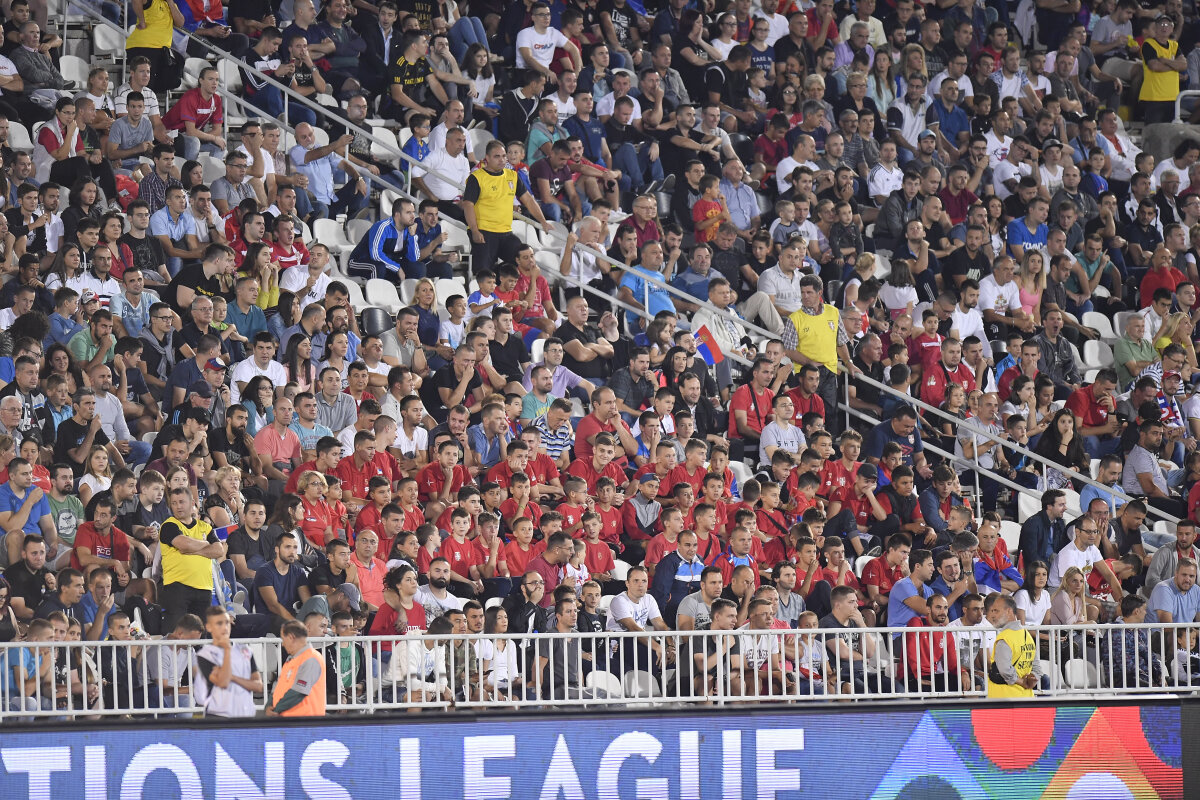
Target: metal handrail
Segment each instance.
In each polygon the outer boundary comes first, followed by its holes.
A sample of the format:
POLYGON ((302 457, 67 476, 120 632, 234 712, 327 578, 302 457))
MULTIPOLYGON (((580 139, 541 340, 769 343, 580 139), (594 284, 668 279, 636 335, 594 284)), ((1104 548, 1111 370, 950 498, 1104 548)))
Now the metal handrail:
MULTIPOLYGON (((961 430, 966 430, 984 439, 990 440, 997 438, 971 420, 963 420, 922 401, 917 397, 902 393, 887 385, 865 375, 860 370, 852 380, 858 380, 916 407, 923 412, 950 421, 961 430)), ((1061 465, 1019 444, 1006 442, 1003 446, 1041 464, 1051 466, 1066 475, 1083 483, 1104 491, 1126 502, 1135 498, 1125 493, 1119 486, 1113 487, 1107 486, 1072 468, 1061 465)), ((1180 519, 1148 505, 1148 512, 1169 522, 1177 523, 1180 519)), ((977 466, 976 469, 990 477, 999 481, 1005 480, 995 473, 977 466)), ((867 419, 874 419, 868 415, 863 416, 867 419)), ((1016 487, 1026 491, 1025 487, 1016 487)))

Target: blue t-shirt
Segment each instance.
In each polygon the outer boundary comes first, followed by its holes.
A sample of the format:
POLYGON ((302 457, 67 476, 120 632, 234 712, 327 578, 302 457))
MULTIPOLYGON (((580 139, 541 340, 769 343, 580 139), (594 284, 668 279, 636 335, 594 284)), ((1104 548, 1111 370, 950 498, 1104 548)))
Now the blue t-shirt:
MULTIPOLYGON (((26 534, 41 535, 39 524, 40 517, 50 515, 51 511, 49 503, 44 493, 42 497, 35 503, 23 528, 26 534)), ((18 512, 21 508, 29 489, 18 498, 10 483, 4 483, 0 488, 0 512, 18 512)))
MULTIPOLYGON (((907 626, 908 622, 920 615, 904 603, 905 600, 917 596, 916 586, 910 577, 906 577, 894 585, 889 595, 887 623, 888 627, 900 627, 907 626)), ((927 585, 922 585, 921 596, 927 600, 933 595, 933 590, 927 585)), ((902 635, 898 632, 892 635, 896 637, 902 635)))
POLYGON ((672 282, 672 286, 694 297, 703 298, 708 297, 708 286, 713 276, 711 269, 707 275, 700 275, 689 268, 678 274, 672 282))
POLYGON ((575 116, 570 117, 563 123, 563 127, 573 136, 581 139, 584 145, 584 156, 589 160, 598 164, 603 164, 602 147, 605 136, 604 124, 593 114, 586 123, 575 116))
MULTIPOLYGON (((626 272, 620 284, 621 287, 628 288, 637 302, 647 304, 647 314, 652 318, 662 311, 670 311, 674 313, 674 307, 669 293, 665 288, 646 281, 646 275, 662 281, 663 275, 659 271, 646 268, 639 265, 632 268, 626 272), (649 291, 648 304, 646 296, 647 287, 649 291)), ((627 316, 631 329, 640 329, 639 317, 631 312, 627 312, 627 316)))
POLYGON ((300 441, 301 450, 316 450, 316 443, 323 437, 335 436, 331 429, 319 423, 315 423, 312 429, 305 428, 299 425, 298 420, 294 420, 288 428, 296 433, 300 441))
POLYGON ((1036 230, 1031 232, 1028 228, 1024 218, 1018 218, 1009 223, 1007 227, 1007 242, 1010 255, 1014 254, 1013 246, 1021 245, 1027 248, 1041 248, 1046 246, 1048 234, 1048 226, 1044 223, 1039 224, 1036 230))
MULTIPOLYGON (((76 606, 76 610, 85 632, 95 619, 98 611, 98 606, 91 593, 87 592, 76 606)), ((107 613, 99 636, 100 640, 108 639, 108 618, 119 609, 115 603, 107 613)))
POLYGON ((1185 623, 1192 622, 1200 611, 1200 586, 1194 586, 1187 592, 1180 592, 1175 585, 1175 580, 1171 578, 1160 582, 1156 585, 1151 593, 1148 606, 1147 619, 1157 621, 1156 611, 1166 611, 1172 615, 1172 620, 1177 623, 1185 623))
POLYGON ((22 694, 22 689, 17 677, 17 668, 21 667, 26 676, 31 675, 37 672, 37 663, 32 650, 24 648, 9 650, 4 678, 5 696, 9 698, 19 698, 22 694))
POLYGON ((280 574, 273 561, 257 570, 254 581, 256 604, 258 613, 270 613, 261 599, 259 591, 262 587, 268 587, 274 590, 278 602, 286 609, 291 609, 294 604, 300 600, 299 587, 306 585, 307 579, 305 574, 298 564, 292 565, 286 574, 280 574))
POLYGON ((915 429, 911 435, 902 437, 896 434, 893 430, 891 421, 886 421, 874 427, 867 435, 863 450, 863 456, 878 459, 882 457, 882 450, 887 443, 894 442, 901 447, 903 463, 908 466, 913 466, 913 455, 924 450, 919 428, 915 429))

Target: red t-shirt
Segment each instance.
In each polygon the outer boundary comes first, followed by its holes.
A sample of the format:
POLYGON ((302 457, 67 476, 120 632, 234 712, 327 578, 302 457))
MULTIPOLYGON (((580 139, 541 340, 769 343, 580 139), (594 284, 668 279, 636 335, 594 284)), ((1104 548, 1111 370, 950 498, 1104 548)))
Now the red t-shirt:
POLYGON ((720 225, 713 225, 703 230, 699 229, 698 224, 718 216, 722 213, 721 205, 718 201, 701 198, 695 202, 692 208, 693 223, 697 225, 694 238, 697 243, 706 243, 714 240, 718 229, 720 225))
POLYGON ((417 505, 412 509, 406 509, 401 505, 400 507, 404 514, 405 518, 402 530, 407 531, 415 531, 420 525, 425 524, 425 516, 421 507, 417 505))
MULTIPOLYGON (((419 472, 417 476, 419 498, 423 502, 427 502, 432 498, 436 498, 441 492, 445 483, 446 479, 441 466, 436 462, 428 465, 419 472)), ((470 482, 470 474, 466 467, 460 464, 455 466, 452 473, 451 486, 452 496, 465 485, 470 482)))
POLYGON ((508 489, 511 485, 514 473, 506 461, 501 461, 493 466, 486 474, 486 481, 496 483, 503 488, 508 489))
POLYGON ((127 535, 115 526, 110 526, 110 534, 98 534, 93 522, 84 522, 78 526, 71 558, 71 565, 74 569, 82 571, 83 567, 79 561, 76 548, 85 547, 89 549, 93 556, 129 563, 130 557, 130 547, 127 535))
POLYGON ((645 562, 646 566, 655 565, 660 562, 665 555, 676 551, 678 547, 678 541, 670 542, 662 532, 653 538, 646 547, 645 556, 645 562))
POLYGON ((608 572, 616 568, 611 548, 602 541, 595 543, 585 540, 586 553, 585 554, 584 563, 590 574, 594 575, 601 572, 608 572))
POLYGON ((846 487, 852 487, 856 477, 858 469, 862 462, 854 462, 851 468, 846 468, 841 459, 833 460, 827 460, 825 468, 822 472, 822 489, 828 487, 827 492, 818 493, 827 498, 831 497, 833 490, 846 487), (826 484, 826 477, 828 477, 828 484, 826 484))
POLYGON ((223 121, 223 110, 221 97, 215 95, 205 101, 199 87, 187 90, 162 118, 163 124, 169 130, 184 131, 186 121, 192 121, 199 130, 211 123, 214 129, 220 128, 223 121))
POLYGON ((301 529, 305 536, 314 546, 323 549, 326 543, 325 534, 327 528, 333 528, 335 521, 332 510, 324 500, 319 500, 315 503, 311 504, 301 495, 304 516, 300 523, 301 529))
POLYGON ((610 542, 616 544, 620 543, 620 536, 623 529, 622 514, 621 509, 617 507, 610 508, 606 511, 597 506, 595 510, 601 517, 602 526, 599 539, 604 542, 610 542))
POLYGON ((771 511, 759 508, 756 512, 756 520, 758 528, 765 536, 773 538, 787 535, 788 529, 787 521, 782 511, 778 508, 771 511))
POLYGON ((465 540, 460 543, 452 536, 443 541, 438 554, 449 561, 451 570, 460 575, 469 577, 470 566, 479 566, 482 562, 478 560, 479 552, 473 540, 465 540))
POLYGON ((693 487, 694 498, 701 498, 704 480, 708 473, 703 466, 696 469, 695 473, 689 474, 685 464, 679 464, 668 472, 665 483, 672 488, 678 483, 686 483, 693 487))
MULTIPOLYGON (((508 498, 500 505, 500 513, 503 519, 507 521, 511 529, 512 521, 519 517, 515 517, 518 506, 516 499, 508 498)), ((520 518, 528 518, 533 522, 535 529, 539 526, 541 517, 543 512, 539 504, 535 502, 528 502, 520 518)))
POLYGON ((531 543, 529 550, 523 550, 517 541, 513 540, 503 547, 504 559, 507 563, 510 573, 514 580, 524 575, 527 570, 528 565, 539 553, 535 543, 531 543))
POLYGON ((866 527, 870 525, 873 518, 870 503, 868 497, 857 498, 853 486, 848 486, 835 491, 829 502, 840 501, 844 509, 850 509, 854 515, 857 525, 866 527))
POLYGON ((793 400, 794 412, 793 424, 800 425, 805 414, 812 412, 825 416, 825 410, 823 401, 819 395, 813 394, 807 399, 803 397, 799 386, 786 391, 787 396, 793 400))
MULTIPOLYGON (((552 298, 547 280, 539 273, 537 280, 534 302, 526 309, 525 318, 534 319, 545 317, 545 303, 552 298)), ((530 278, 522 273, 516 282, 515 290, 519 297, 523 298, 527 295, 530 285, 530 278)))
MULTIPOLYGON (((581 461, 585 460, 590 462, 593 451, 592 446, 588 439, 599 433, 604 432, 615 434, 616 430, 614 423, 608 423, 601 425, 594 414, 587 414, 579 423, 576 429, 576 436, 574 448, 576 460, 581 461)), ((624 424, 622 419, 620 424, 624 424)))
POLYGON ((885 554, 873 559, 865 566, 861 580, 862 585, 875 585, 881 593, 888 594, 895 584, 904 578, 901 566, 893 567, 888 566, 885 554))
POLYGON ((1109 416, 1109 410, 1101 405, 1095 398, 1094 383, 1073 391, 1068 398, 1065 405, 1074 415, 1082 420, 1082 427, 1098 427, 1106 424, 1109 416))
POLYGON ((551 481, 559 477, 559 470, 552 459, 544 453, 538 453, 529 458, 525 471, 530 480, 532 485, 549 485, 551 481))
POLYGON ((1186 276, 1172 265, 1165 269, 1152 268, 1143 277, 1139 291, 1139 308, 1146 308, 1151 304, 1154 292, 1159 288, 1165 288, 1174 292, 1178 285, 1186 281, 1186 276))
MULTIPOLYGON (((586 507, 572 505, 565 502, 559 505, 555 510, 563 517, 563 530, 568 530, 581 522, 582 515, 587 511, 586 507)), ((582 529, 574 533, 575 538, 582 538, 582 529)))
POLYGON ((291 473, 285 486, 285 492, 290 493, 297 493, 299 478, 304 472, 316 470, 316 466, 315 461, 308 461, 301 464, 291 473))
MULTIPOLYGON (((399 613, 389 605, 385 603, 380 606, 374 617, 368 633, 373 636, 393 636, 400 634, 421 633, 426 630, 426 615, 424 607, 414 599, 412 609, 405 609, 406 623, 404 631, 397 631, 396 627, 399 619, 399 613)), ((382 651, 391 652, 393 644, 389 641, 382 641, 380 645, 382 651)))
POLYGON ((355 457, 351 455, 341 459, 332 473, 341 480, 344 492, 350 497, 366 498, 368 494, 368 486, 370 478, 378 476, 389 477, 380 462, 374 460, 363 465, 361 469, 355 464, 355 457))
POLYGON ((940 346, 945 337, 940 334, 927 335, 923 332, 909 339, 908 346, 910 361, 920 364, 925 369, 940 358, 940 346))
POLYGON ((731 398, 729 408, 729 421, 728 434, 731 439, 739 436, 736 421, 735 412, 739 410, 746 412, 747 426, 757 434, 761 435, 763 427, 772 420, 774 394, 768 388, 760 392, 754 392, 750 384, 746 384, 737 388, 731 398))
MULTIPOLYGON (((1111 597, 1111 588, 1108 582, 1099 571, 1095 569, 1091 569, 1088 574, 1087 581, 1091 596, 1096 597, 1107 595, 1111 597)), ((1103 561, 1110 571, 1113 570, 1116 559, 1107 559, 1103 561)))
MULTIPOLYGON (((376 533, 380 538, 381 550, 382 548, 382 529, 381 510, 376 507, 374 502, 361 508, 357 514, 355 520, 353 527, 353 532, 357 534, 364 530, 370 530, 376 533)), ((385 552, 382 558, 386 558, 387 553, 385 552)))
POLYGON ((286 269, 308 263, 310 257, 307 248, 298 239, 293 242, 292 248, 286 248, 277 242, 271 244, 272 259, 279 263, 281 273, 286 269))
POLYGON ((585 480, 587 484, 588 493, 594 496, 597 491, 597 482, 602 477, 608 477, 614 480, 619 487, 626 482, 625 472, 615 460, 606 465, 601 472, 596 472, 591 456, 587 458, 579 457, 568 466, 567 473, 585 480))
POLYGON ((924 365, 920 394, 920 400, 930 405, 939 406, 946 400, 946 391, 950 383, 961 385, 968 394, 976 388, 976 381, 974 373, 966 363, 961 361, 953 371, 947 369, 938 357, 930 363, 924 365))

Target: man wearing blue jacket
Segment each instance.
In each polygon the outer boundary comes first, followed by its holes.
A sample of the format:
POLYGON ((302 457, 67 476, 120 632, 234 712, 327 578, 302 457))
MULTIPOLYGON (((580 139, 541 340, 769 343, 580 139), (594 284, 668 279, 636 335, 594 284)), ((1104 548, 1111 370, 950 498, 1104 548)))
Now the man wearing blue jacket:
POLYGON ((697 558, 698 539, 694 532, 686 530, 679 534, 676 551, 667 554, 657 565, 650 593, 657 602, 662 613, 664 621, 673 627, 678 606, 687 596, 699 589, 702 571, 706 568, 704 562, 697 558))
POLYGON ((381 278, 400 284, 405 278, 420 278, 425 276, 424 266, 420 263, 417 239, 415 206, 411 200, 402 198, 393 203, 391 217, 375 222, 367 233, 357 244, 351 255, 347 267, 349 275, 366 279, 381 278))

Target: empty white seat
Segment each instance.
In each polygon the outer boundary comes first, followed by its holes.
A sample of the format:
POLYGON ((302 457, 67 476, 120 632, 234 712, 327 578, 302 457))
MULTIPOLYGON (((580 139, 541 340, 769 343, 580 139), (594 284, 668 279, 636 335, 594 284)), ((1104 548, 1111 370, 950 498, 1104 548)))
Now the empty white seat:
POLYGON ((587 675, 584 683, 585 688, 598 689, 607 693, 609 697, 619 698, 624 696, 623 688, 620 680, 610 672, 603 670, 594 670, 587 675))
POLYGON ((94 52, 98 55, 117 57, 124 54, 126 37, 121 30, 108 24, 98 24, 93 29, 93 44, 94 52))
POLYGON ((363 294, 362 289, 358 282, 352 279, 344 280, 349 295, 349 299, 352 309, 357 313, 371 304, 367 302, 363 294))
POLYGON ((1089 311, 1082 314, 1082 324, 1098 331, 1102 340, 1111 341, 1121 337, 1115 330, 1109 317, 1102 313, 1094 311, 1089 311))
POLYGON ((1084 342, 1082 355, 1086 365, 1093 368, 1097 367, 1102 368, 1111 367, 1114 362, 1114 354, 1109 344, 1099 340, 1088 340, 1084 342))
POLYGON ((632 670, 625 674, 623 680, 623 689, 626 697, 633 698, 644 698, 663 697, 662 691, 657 681, 652 674, 644 670, 632 670))
POLYGON ((437 301, 440 306, 444 306, 448 298, 454 295, 462 295, 465 297, 467 293, 463 284, 459 279, 453 278, 443 278, 436 281, 435 286, 437 301))
POLYGON ((1022 492, 1018 498, 1018 521, 1022 523, 1029 518, 1041 512, 1039 496, 1029 493, 1022 492))
POLYGON ((1000 523, 1000 534, 1001 538, 1005 543, 1010 554, 1015 554, 1019 546, 1020 533, 1021 527, 1019 523, 1008 520, 1005 520, 1000 523))
POLYGON ((33 143, 28 128, 22 123, 14 119, 9 121, 9 144, 15 151, 24 152, 32 152, 33 148, 33 143))
POLYGON ((1070 689, 1098 689, 1100 684, 1098 670, 1095 665, 1083 659, 1077 659, 1068 660, 1064 668, 1064 673, 1066 684, 1070 689))
POLYGON ((384 309, 390 314, 394 315, 403 305, 394 283, 383 279, 374 278, 367 281, 364 296, 369 305, 376 306, 384 309))
POLYGON ((629 563, 619 559, 614 559, 614 567, 611 571, 612 579, 616 581, 624 581, 628 576, 628 574, 632 567, 629 563))
POLYGON ((344 251, 353 250, 354 245, 348 241, 342 226, 335 220, 322 218, 314 220, 313 229, 313 235, 316 241, 327 246, 333 252, 339 254, 344 251))
POLYGON ((539 338, 534 341, 530 349, 530 358, 532 364, 537 364, 542 362, 544 357, 545 339, 539 338))
POLYGON ((60 62, 60 71, 64 79, 69 82, 73 82, 81 87, 86 86, 88 74, 90 70, 86 61, 82 58, 72 55, 62 55, 60 62))
POLYGON ((370 220, 356 219, 349 219, 346 224, 346 237, 348 241, 352 246, 356 246, 361 239, 367 234, 372 224, 370 220))

